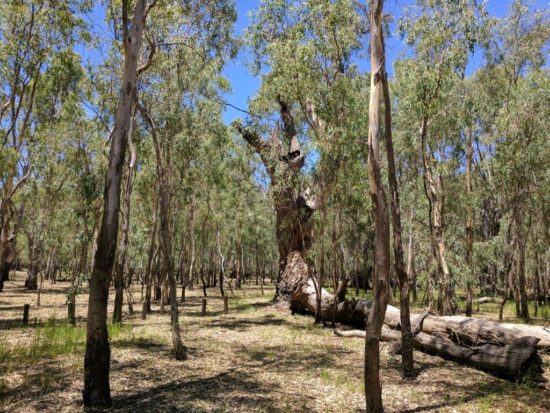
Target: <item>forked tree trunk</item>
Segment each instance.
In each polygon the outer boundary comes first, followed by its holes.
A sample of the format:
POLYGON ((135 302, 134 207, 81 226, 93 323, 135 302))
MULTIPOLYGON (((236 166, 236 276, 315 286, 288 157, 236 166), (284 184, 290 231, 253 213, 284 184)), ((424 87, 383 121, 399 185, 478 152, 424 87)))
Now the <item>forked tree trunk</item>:
MULTIPOLYGON (((90 282, 90 289, 87 322, 87 333, 84 366, 84 386, 83 393, 84 405, 88 407, 109 407, 112 403, 109 379, 110 351, 107 328, 107 306, 109 290, 109 283, 114 262, 117 240, 120 200, 120 192, 122 169, 125 155, 127 135, 131 120, 131 112, 137 72, 137 62, 141 45, 147 11, 145 0, 136 0, 131 26, 127 21, 123 21, 124 39, 124 67, 121 84, 121 89, 114 129, 112 133, 109 160, 105 181, 103 215, 100 228, 90 282)), ((127 18, 128 2, 123 0, 124 18, 127 18)))
POLYGON ((237 125, 237 128, 244 138, 255 150, 261 158, 271 179, 271 190, 275 204, 276 220, 276 236, 279 258, 279 262, 276 287, 276 293, 274 301, 283 305, 291 304, 291 297, 299 288, 308 282, 309 276, 309 269, 304 260, 304 254, 311 247, 312 235, 311 216, 318 206, 316 199, 310 195, 309 190, 301 192, 297 186, 297 174, 304 164, 305 158, 301 151, 290 106, 287 102, 279 100, 282 129, 276 128, 266 141, 254 130, 237 125))

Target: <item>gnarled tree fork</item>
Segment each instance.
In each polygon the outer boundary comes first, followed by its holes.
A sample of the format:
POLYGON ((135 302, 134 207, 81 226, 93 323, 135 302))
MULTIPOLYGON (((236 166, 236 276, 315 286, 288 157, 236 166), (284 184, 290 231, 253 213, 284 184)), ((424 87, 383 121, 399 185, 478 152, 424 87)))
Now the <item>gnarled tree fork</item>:
MULTIPOLYGON (((271 180, 272 194, 275 205, 276 217, 276 237, 279 256, 279 265, 275 301, 281 303, 287 303, 292 304, 294 294, 307 284, 309 279, 309 270, 305 258, 305 252, 311 247, 312 237, 311 216, 318 207, 317 198, 311 194, 309 189, 299 191, 296 178, 305 161, 305 155, 301 152, 293 117, 290 106, 287 102, 279 99, 281 126, 272 131, 268 139, 262 139, 261 135, 250 127, 243 127, 240 123, 236 125, 237 129, 260 156, 271 180)), ((294 305, 292 309, 299 310, 294 305)))

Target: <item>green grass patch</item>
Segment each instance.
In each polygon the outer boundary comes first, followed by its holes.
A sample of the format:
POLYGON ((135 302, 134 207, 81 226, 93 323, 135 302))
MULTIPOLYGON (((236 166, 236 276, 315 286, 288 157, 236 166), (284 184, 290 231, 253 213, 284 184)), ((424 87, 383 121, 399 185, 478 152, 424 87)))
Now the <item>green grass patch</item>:
POLYGON ((230 304, 230 311, 233 310, 241 312, 246 312, 254 310, 254 308, 251 303, 248 302, 244 300, 234 299, 230 304))
MULTIPOLYGON (((52 358, 60 355, 83 352, 85 346, 86 336, 86 330, 84 326, 80 327, 74 327, 66 322, 53 319, 49 319, 47 322, 36 327, 34 338, 27 344, 7 345, 0 347, 0 362, 31 362, 45 358, 52 358)), ((109 324, 108 326, 109 336, 111 340, 121 336, 130 334, 133 328, 129 325, 109 324)))

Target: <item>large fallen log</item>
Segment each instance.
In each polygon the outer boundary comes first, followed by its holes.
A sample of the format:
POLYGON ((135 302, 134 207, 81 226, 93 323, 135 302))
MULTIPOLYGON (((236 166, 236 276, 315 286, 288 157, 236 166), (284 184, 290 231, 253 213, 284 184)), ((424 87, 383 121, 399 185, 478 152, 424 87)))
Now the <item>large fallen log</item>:
MULTIPOLYGON (((461 346, 447 338, 434 336, 420 331, 413 337, 413 345, 418 350, 482 370, 502 378, 513 381, 522 381, 527 379, 531 381, 541 381, 543 372, 541 359, 537 352, 537 344, 540 339, 533 337, 524 337, 516 339, 504 346, 486 344, 474 347, 461 346)), ((398 341, 402 338, 400 332, 384 326, 381 337, 382 341, 398 341)), ((335 334, 341 337, 365 337, 365 331, 359 330, 351 330, 347 331, 335 330, 335 334)))
MULTIPOLYGON (((467 365, 513 381, 519 381, 526 378, 535 381, 541 379, 542 364, 537 352, 537 345, 541 347, 550 347, 550 332, 540 327, 504 324, 491 321, 457 316, 439 317, 425 314, 412 317, 411 324, 419 327, 415 329, 414 347, 419 350, 467 365)), ((317 287, 313 278, 304 276, 308 274, 308 268, 300 252, 296 251, 288 255, 282 283, 288 301, 281 299, 282 304, 289 304, 292 312, 305 312, 315 315, 316 311, 320 311, 324 320, 334 320, 339 323, 364 329, 371 303, 366 300, 353 300, 337 297, 325 290, 317 287), (316 296, 318 290, 321 296, 321 304, 318 310, 316 296)), ((388 306, 385 318, 385 327, 382 332, 382 340, 397 341, 401 339, 400 329, 400 311, 396 307, 388 306)), ((364 337, 364 331, 343 334, 358 334, 364 337)))
MULTIPOLYGON (((539 339, 537 343, 538 348, 543 349, 550 348, 550 328, 528 325, 519 324, 501 323, 495 321, 461 316, 428 316, 423 322, 423 326, 422 331, 431 335, 444 337, 451 336, 454 341, 467 345, 490 344, 503 346, 514 342, 518 339, 525 337, 535 337, 539 339)), ((385 324, 392 328, 399 328, 400 320, 398 309, 389 305, 385 319, 385 324)), ((411 322, 414 323, 415 317, 419 317, 418 315, 412 318, 411 322)))
MULTIPOLYGON (((429 315, 423 322, 422 331, 429 334, 442 337, 452 336, 454 341, 467 345, 491 344, 503 346, 509 344, 522 337, 535 337, 539 339, 537 346, 542 349, 550 348, 550 328, 520 324, 500 323, 495 321, 459 316, 437 316, 429 315)), ((336 321, 351 326, 364 328, 364 319, 368 314, 370 302, 366 300, 344 300, 336 303, 336 321)), ((314 282, 310 279, 307 284, 303 286, 292 295, 291 302, 291 307, 294 311, 305 310, 314 315, 317 309, 316 302, 316 292, 314 282)), ((321 293, 321 311, 324 319, 331 320, 334 306, 334 295, 322 288, 321 293)), ((393 329, 400 329, 400 312, 398 308, 388 305, 385 317, 385 324, 393 329)), ((410 322, 415 325, 416 319, 421 315, 414 315, 410 322)))

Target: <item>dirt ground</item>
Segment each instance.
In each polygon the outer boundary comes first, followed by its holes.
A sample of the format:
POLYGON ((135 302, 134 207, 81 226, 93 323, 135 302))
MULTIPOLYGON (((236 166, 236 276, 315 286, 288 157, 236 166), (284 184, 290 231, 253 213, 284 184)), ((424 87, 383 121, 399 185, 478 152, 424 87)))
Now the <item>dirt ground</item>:
MULTIPOLYGON (((153 305, 153 314, 143 321, 139 313, 132 317, 125 316, 123 328, 112 339, 111 386, 115 412, 364 412, 363 379, 363 341, 359 339, 344 339, 334 336, 331 330, 315 326, 310 317, 292 315, 275 309, 269 304, 274 290, 268 287, 262 297, 258 286, 246 285, 230 302, 230 312, 225 316, 218 289, 208 290, 208 316, 200 316, 201 288, 187 292, 187 301, 180 305, 184 341, 189 349, 189 360, 176 362, 171 355, 169 313, 162 315, 157 304, 153 305)), ((381 362, 384 403, 388 412, 550 412, 550 385, 532 386, 510 383, 481 372, 417 352, 415 358, 418 374, 416 380, 404 381, 399 374, 399 358, 387 354, 387 345, 382 346, 381 362)), ((0 412, 82 412, 83 362, 84 336, 87 296, 85 292, 77 297, 78 328, 81 334, 74 347, 54 356, 38 354, 0 358, 0 412)), ((16 281, 8 281, 0 297, 0 350, 4 347, 4 354, 31 346, 41 337, 39 333, 47 320, 66 318, 66 291, 69 283, 50 284, 47 280, 43 284, 40 309, 36 305, 37 294, 23 289, 24 274, 19 274, 16 281), (21 327, 22 307, 27 303, 31 305, 29 326, 21 327)), ((141 310, 139 285, 134 287, 135 311, 141 310)), ((544 355, 545 378, 550 381, 550 355, 544 355)), ((113 293, 108 308, 111 314, 113 293)))

